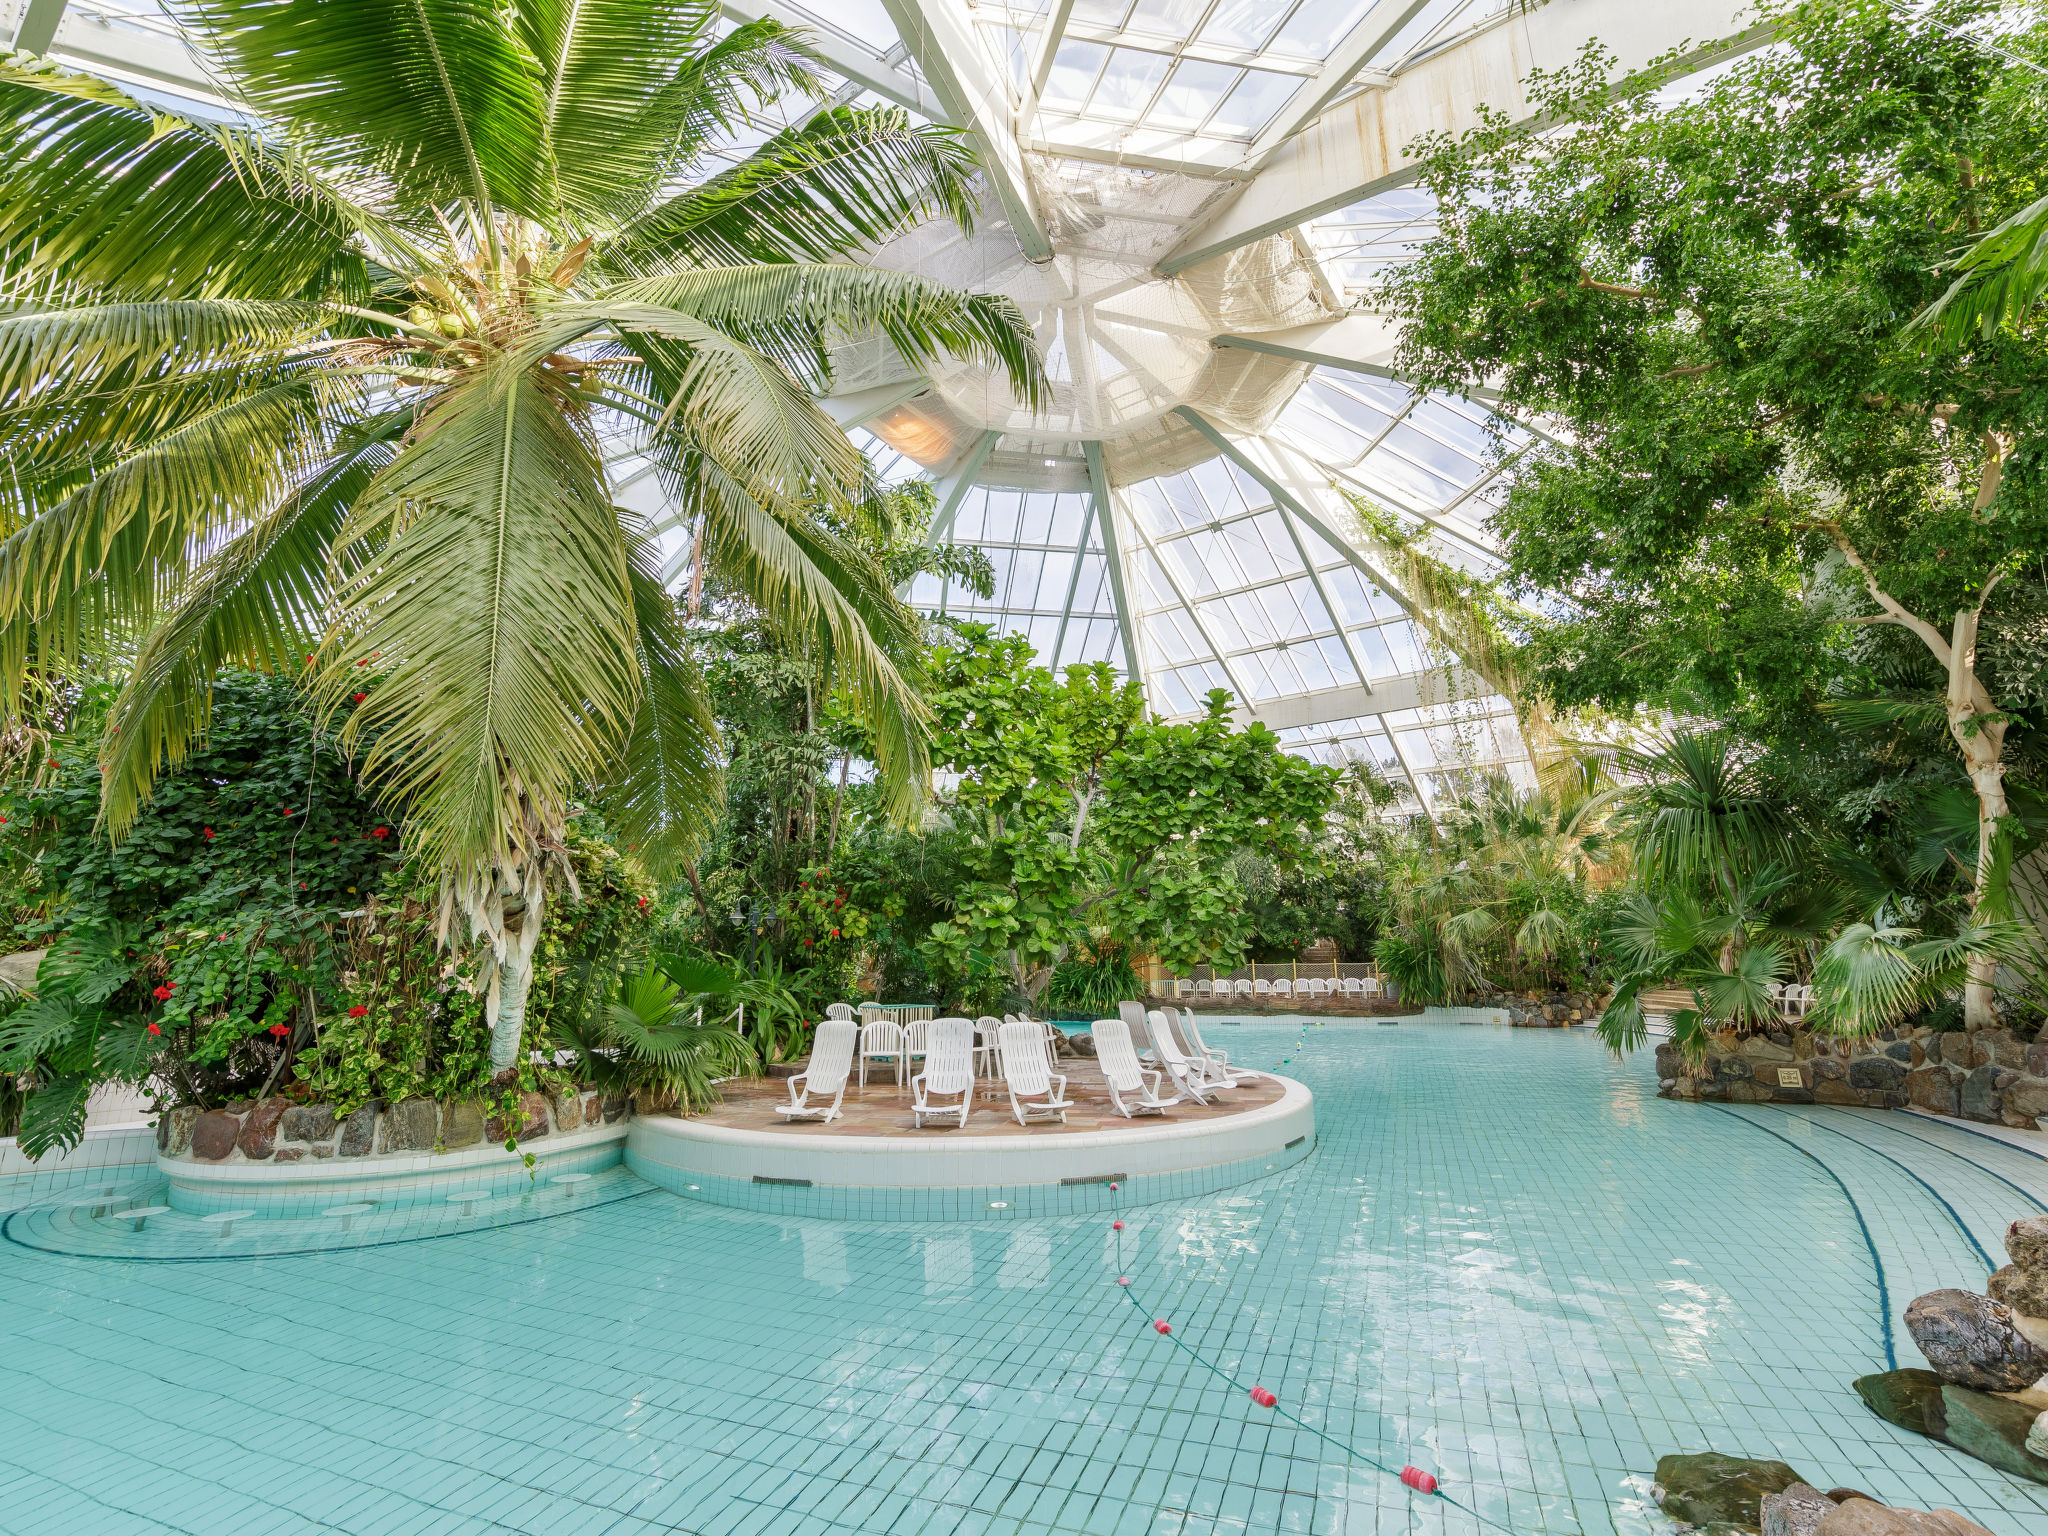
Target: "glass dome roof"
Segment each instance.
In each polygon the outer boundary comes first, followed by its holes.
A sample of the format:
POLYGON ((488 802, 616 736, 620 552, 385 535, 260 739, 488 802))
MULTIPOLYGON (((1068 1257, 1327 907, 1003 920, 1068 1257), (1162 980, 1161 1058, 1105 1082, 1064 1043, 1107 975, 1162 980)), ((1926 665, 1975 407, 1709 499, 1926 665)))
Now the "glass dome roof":
MULTIPOLYGON (((1034 414, 985 369, 956 362, 913 376, 879 338, 840 346, 828 409, 888 477, 930 476, 940 501, 931 536, 978 544, 997 571, 992 600, 922 577, 906 593, 913 603, 1027 634, 1047 665, 1104 659, 1142 680, 1156 712, 1184 717, 1220 686, 1306 756, 1368 759, 1427 808, 1474 769, 1529 775, 1512 708, 1433 639, 1429 613, 1394 580, 1382 531, 1388 513, 1436 558, 1475 573, 1496 567, 1488 523, 1517 457, 1541 428, 1495 416, 1488 401, 1411 390, 1395 373, 1391 330, 1359 305, 1378 276, 1433 232, 1434 209, 1403 149, 1427 132, 1463 133, 1486 105, 1527 121, 1530 71, 1563 67, 1596 37, 1625 71, 1674 52, 1701 69, 1768 41, 1737 0, 1017 0, 722 0, 728 19, 772 16, 807 30, 843 101, 887 100, 970 133, 984 163, 983 216, 971 234, 934 221, 870 254, 872 262, 1015 298, 1035 327, 1053 385, 1051 406, 1034 414)), ((157 0, 0 0, 17 45, 45 52, 197 114, 233 117, 235 103, 157 0)), ((624 474, 622 500, 654 495, 652 481, 624 474)), ((764 120, 734 154, 780 126, 764 120)))

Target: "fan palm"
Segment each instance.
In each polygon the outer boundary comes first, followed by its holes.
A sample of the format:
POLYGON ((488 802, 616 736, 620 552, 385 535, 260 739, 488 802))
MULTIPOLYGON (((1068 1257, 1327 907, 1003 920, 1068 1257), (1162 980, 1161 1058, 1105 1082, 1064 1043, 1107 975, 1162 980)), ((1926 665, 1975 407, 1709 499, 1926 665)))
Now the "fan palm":
POLYGON ((5 184, 0 232, 0 679, 11 710, 28 682, 114 636, 135 654, 103 744, 103 820, 119 837, 162 766, 179 762, 206 723, 207 679, 223 662, 298 668, 321 707, 342 714, 371 774, 407 805, 410 846, 446 872, 443 933, 458 912, 490 952, 494 1063, 515 1059, 532 951, 572 794, 595 789, 628 836, 651 854, 695 836, 716 798, 716 733, 658 572, 651 526, 617 504, 614 464, 627 452, 652 469, 722 575, 826 665, 866 714, 884 778, 906 810, 923 762, 910 621, 873 562, 819 519, 865 493, 862 457, 815 404, 835 340, 879 330, 914 365, 945 351, 998 365, 1029 399, 1043 387, 1029 333, 1011 304, 833 260, 933 214, 971 218, 972 160, 959 136, 886 109, 824 108, 717 175, 689 180, 710 144, 779 93, 818 89, 795 35, 766 20, 721 35, 709 0, 192 0, 187 20, 263 128, 207 127, 24 55, 0 61, 5 184))

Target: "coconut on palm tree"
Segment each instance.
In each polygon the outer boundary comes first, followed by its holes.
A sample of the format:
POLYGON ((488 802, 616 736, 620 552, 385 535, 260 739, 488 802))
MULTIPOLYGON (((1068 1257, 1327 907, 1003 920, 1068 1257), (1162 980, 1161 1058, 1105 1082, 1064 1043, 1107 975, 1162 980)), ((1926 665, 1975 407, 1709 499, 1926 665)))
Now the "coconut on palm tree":
POLYGON ((923 761, 909 619, 876 565, 819 519, 865 493, 862 457, 817 405, 835 341, 878 330, 913 364, 947 351, 996 363, 1032 399, 1042 382, 1027 328, 1009 303, 838 260, 933 214, 972 217, 972 158, 953 130, 913 125, 899 110, 825 107, 716 175, 695 174, 710 147, 780 94, 821 90, 797 38, 772 21, 720 32, 715 6, 691 0, 192 0, 185 17, 258 126, 210 127, 22 54, 0 61, 7 174, 0 230, 0 685, 7 699, 110 637, 133 657, 103 743, 103 818, 118 837, 153 782, 205 730, 208 678, 226 662, 293 669, 366 754, 369 774, 406 801, 411 848, 447 872, 444 918, 461 914, 492 955, 493 1062, 515 1059, 530 959, 572 795, 603 794, 612 819, 648 852, 689 839, 716 799, 717 736, 660 576, 655 527, 618 503, 618 460, 651 468, 718 573, 830 667, 832 683, 866 712, 885 781, 910 797, 923 761))

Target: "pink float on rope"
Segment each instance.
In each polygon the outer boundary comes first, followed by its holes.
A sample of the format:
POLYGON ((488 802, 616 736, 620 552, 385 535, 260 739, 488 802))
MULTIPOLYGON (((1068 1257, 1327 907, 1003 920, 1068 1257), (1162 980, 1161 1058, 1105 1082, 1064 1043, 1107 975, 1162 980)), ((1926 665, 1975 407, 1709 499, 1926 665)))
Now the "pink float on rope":
POLYGON ((1123 1287, 1128 1287, 1131 1283, 1129 1277, 1120 1276, 1117 1283, 1123 1287))
POLYGON ((1249 1390, 1249 1395, 1256 1404, 1262 1407, 1270 1408, 1276 1406, 1277 1400, 1276 1395, 1261 1386, 1255 1385, 1249 1390))
POLYGON ((1153 1327, 1160 1335, 1167 1335, 1171 1333, 1171 1325, 1164 1320, 1155 1320, 1153 1327))
POLYGON ((1425 1494, 1434 1494, 1438 1489, 1438 1479, 1433 1475, 1412 1465, 1404 1467, 1399 1475, 1402 1482, 1414 1489, 1425 1494))
POLYGON ((1112 1223, 1113 1230, 1120 1231, 1124 1229, 1124 1225, 1121 1220, 1117 1220, 1112 1223))

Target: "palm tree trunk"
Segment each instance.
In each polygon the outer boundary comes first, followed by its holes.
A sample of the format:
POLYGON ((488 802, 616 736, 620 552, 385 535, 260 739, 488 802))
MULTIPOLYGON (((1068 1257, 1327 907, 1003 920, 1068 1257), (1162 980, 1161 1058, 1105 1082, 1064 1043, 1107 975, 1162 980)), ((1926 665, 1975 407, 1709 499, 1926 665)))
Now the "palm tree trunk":
POLYGON ((490 1064, 495 1072, 517 1065, 521 1038, 526 1016, 526 1004, 531 975, 531 962, 515 938, 508 944, 506 956, 499 962, 497 983, 498 997, 497 1011, 492 1030, 490 1064))
MULTIPOLYGON (((2003 783, 2002 753, 2005 723, 1989 719, 1991 702, 1975 676, 1974 665, 1980 607, 1957 612, 1951 644, 1947 712, 1951 734, 1958 746, 1978 802, 1978 843, 1974 884, 1969 899, 1972 916, 1980 915, 1995 858, 1999 821, 2008 814, 2009 805, 2003 783)), ((1995 1004, 1995 959, 1983 955, 1968 961, 1964 994, 1964 1026, 1967 1032, 1996 1027, 1999 1022, 1995 1004)))

